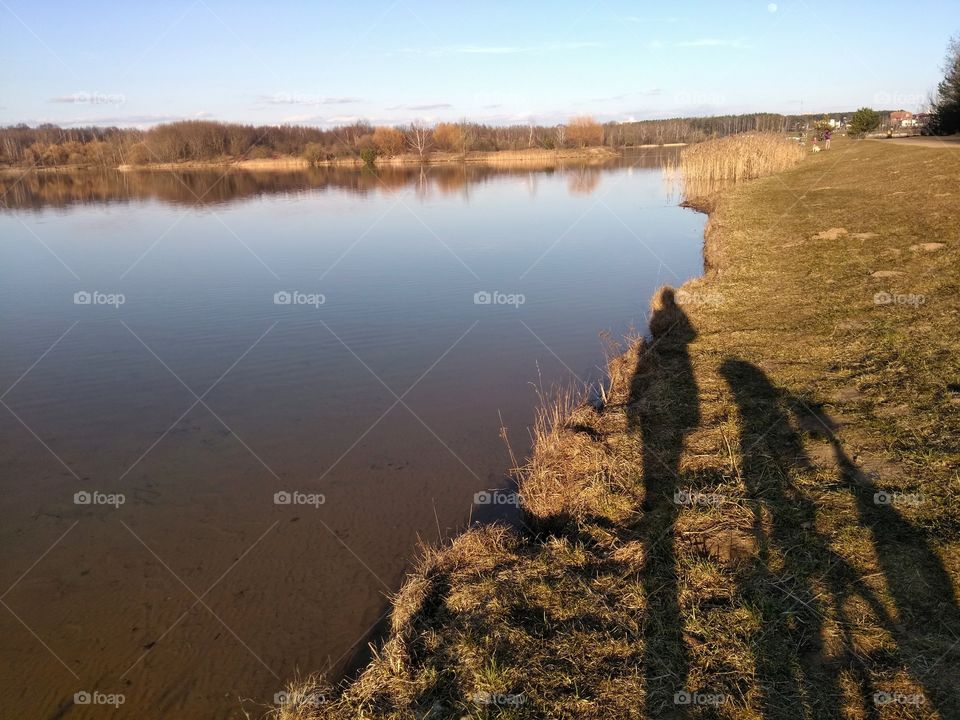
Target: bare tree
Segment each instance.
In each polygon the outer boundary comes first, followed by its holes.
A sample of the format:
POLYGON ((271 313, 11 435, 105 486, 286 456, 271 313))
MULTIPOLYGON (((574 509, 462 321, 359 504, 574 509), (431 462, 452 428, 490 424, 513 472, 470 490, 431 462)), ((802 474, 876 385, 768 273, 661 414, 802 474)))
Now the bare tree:
POLYGON ((429 128, 419 122, 413 122, 410 127, 407 134, 407 141, 412 150, 416 152, 419 156, 421 161, 424 159, 424 155, 431 143, 431 132, 429 128))
POLYGON ((566 126, 561 124, 556 126, 555 131, 556 145, 558 149, 564 147, 565 140, 566 136, 566 126))

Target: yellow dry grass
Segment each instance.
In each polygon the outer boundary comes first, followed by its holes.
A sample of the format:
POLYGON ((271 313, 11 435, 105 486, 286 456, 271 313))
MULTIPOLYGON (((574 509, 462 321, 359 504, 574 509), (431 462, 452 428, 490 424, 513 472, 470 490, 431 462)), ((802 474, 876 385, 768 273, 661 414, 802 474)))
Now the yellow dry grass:
POLYGON ((805 151, 797 142, 773 133, 745 133, 711 140, 685 147, 680 153, 679 161, 667 165, 666 175, 674 181, 681 183, 685 198, 691 202, 708 197, 727 185, 768 176, 791 168, 803 159, 805 151))

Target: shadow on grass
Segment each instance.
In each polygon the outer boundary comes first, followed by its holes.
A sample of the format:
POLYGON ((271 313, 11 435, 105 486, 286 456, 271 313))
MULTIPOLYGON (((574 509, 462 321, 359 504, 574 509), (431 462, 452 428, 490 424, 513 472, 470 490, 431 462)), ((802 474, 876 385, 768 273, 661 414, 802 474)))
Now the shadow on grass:
POLYGON ((697 427, 700 418, 698 391, 687 347, 696 334, 687 317, 675 302, 672 289, 663 288, 649 322, 654 339, 649 349, 639 356, 632 387, 638 396, 632 398, 628 419, 631 431, 639 434, 642 445, 642 468, 644 487, 644 510, 637 533, 646 548, 642 580, 647 606, 644 637, 645 708, 648 715, 657 717, 677 710, 674 694, 686 688, 689 660, 685 642, 678 593, 676 547, 674 528, 679 509, 673 498, 680 489, 679 467, 686 434, 697 427), (659 396, 660 384, 643 387, 648 353, 655 353, 656 372, 669 378, 669 397, 659 396))
POLYGON ((778 390, 758 367, 741 360, 728 360, 720 369, 731 388, 741 417, 740 472, 754 515, 754 531, 760 540, 757 560, 742 574, 740 583, 745 601, 758 610, 762 625, 759 638, 752 643, 765 718, 795 718, 799 707, 810 708, 813 717, 846 717, 844 708, 857 701, 862 717, 879 717, 884 704, 889 704, 893 689, 874 686, 871 678, 905 669, 924 692, 918 712, 937 711, 941 717, 960 717, 956 692, 935 668, 952 650, 960 626, 951 579, 925 536, 890 504, 876 503, 874 478, 857 466, 844 449, 829 418, 800 399, 778 390), (831 547, 830 538, 816 531, 818 506, 792 479, 813 468, 800 437, 789 422, 791 413, 830 445, 836 458, 840 485, 853 496, 858 522, 867 529, 894 610, 870 589, 861 573, 831 547), (872 645, 862 634, 864 618, 851 612, 857 604, 860 600, 874 617, 874 623, 893 638, 896 647, 891 652, 889 643, 872 645), (846 673, 858 698, 845 697, 839 680, 846 673), (775 556, 778 568, 772 572, 771 561, 775 556), (829 650, 823 639, 830 638, 829 650))

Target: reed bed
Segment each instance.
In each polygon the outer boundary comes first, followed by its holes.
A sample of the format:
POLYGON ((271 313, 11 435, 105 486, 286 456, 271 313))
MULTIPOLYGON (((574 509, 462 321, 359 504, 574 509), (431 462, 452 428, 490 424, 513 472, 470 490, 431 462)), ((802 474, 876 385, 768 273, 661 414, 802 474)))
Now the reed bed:
MULTIPOLYGON (((606 147, 587 147, 579 148, 543 149, 533 148, 517 150, 454 152, 433 151, 420 156, 414 153, 404 153, 387 157, 378 157, 376 161, 377 166, 461 163, 503 167, 519 167, 542 166, 551 167, 559 163, 584 164, 605 163, 618 158, 618 152, 606 147)), ((342 165, 351 166, 363 164, 357 156, 318 163, 320 165, 342 165)))
POLYGON ((805 155, 803 148, 796 142, 775 133, 746 133, 711 140, 683 148, 677 161, 671 161, 665 168, 665 175, 672 185, 679 185, 686 201, 708 198, 727 185, 771 175, 788 169, 799 163, 805 155))

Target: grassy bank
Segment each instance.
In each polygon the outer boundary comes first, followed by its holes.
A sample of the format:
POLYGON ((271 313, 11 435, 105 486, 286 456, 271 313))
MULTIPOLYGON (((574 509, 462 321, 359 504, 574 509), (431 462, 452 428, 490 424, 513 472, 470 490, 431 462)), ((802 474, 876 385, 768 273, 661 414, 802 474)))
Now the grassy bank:
POLYGON ((847 718, 960 718, 960 505, 960 202, 960 153, 947 149, 836 140, 833 150, 809 156, 795 168, 725 190, 710 200, 707 275, 677 290, 663 289, 653 301, 650 340, 631 339, 611 361, 605 406, 569 405, 544 414, 534 453, 519 479, 531 532, 515 533, 499 527, 473 528, 442 549, 428 550, 395 599, 389 637, 357 681, 337 689, 315 680, 295 685, 294 701, 276 711, 280 718, 847 718))

